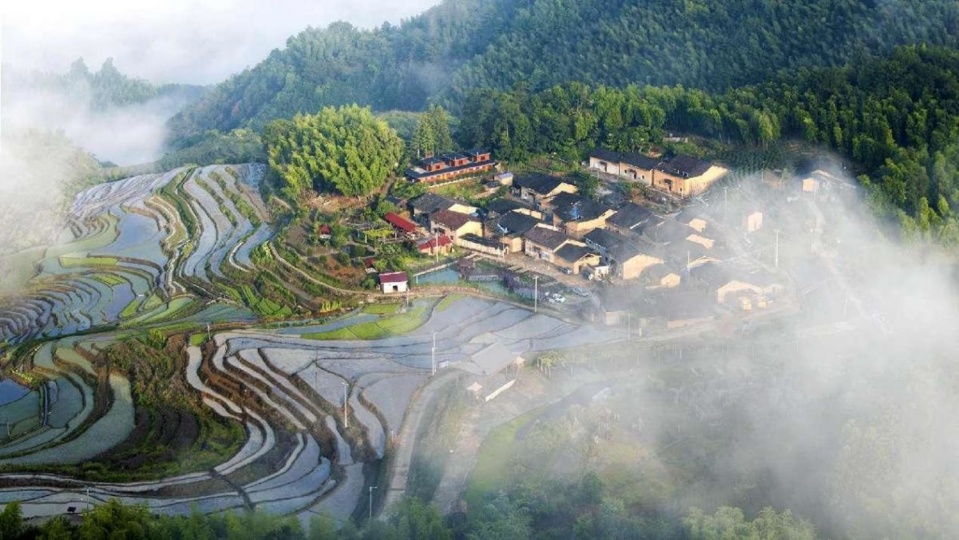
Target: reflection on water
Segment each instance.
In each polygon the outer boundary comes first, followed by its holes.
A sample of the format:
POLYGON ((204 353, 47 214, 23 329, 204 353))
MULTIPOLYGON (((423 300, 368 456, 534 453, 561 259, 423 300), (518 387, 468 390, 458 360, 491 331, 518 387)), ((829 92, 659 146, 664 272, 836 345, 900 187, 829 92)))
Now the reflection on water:
POLYGON ((0 378, 0 406, 13 402, 21 398, 29 392, 29 390, 12 380, 0 378))

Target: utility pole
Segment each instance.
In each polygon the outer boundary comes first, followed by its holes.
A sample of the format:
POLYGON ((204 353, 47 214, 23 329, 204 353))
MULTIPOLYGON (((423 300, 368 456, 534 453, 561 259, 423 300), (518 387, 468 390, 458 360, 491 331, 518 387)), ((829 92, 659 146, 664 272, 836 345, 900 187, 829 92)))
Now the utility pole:
POLYGON ((347 428, 349 427, 348 420, 347 403, 348 405, 348 390, 349 386, 346 382, 342 382, 344 390, 343 418, 344 422, 344 427, 347 428))
POLYGON ((435 332, 433 332, 432 335, 431 359, 432 376, 435 376, 436 372, 436 363, 435 359, 436 345, 435 332))
POLYGON ((776 229, 775 232, 776 241, 775 246, 775 268, 778 269, 779 265, 779 229, 776 229))
POLYGON ((372 519, 372 496, 373 490, 378 488, 378 486, 370 486, 369 489, 369 516, 368 520, 371 521, 372 519))
POLYGON ((534 313, 538 313, 538 275, 534 275, 534 313))

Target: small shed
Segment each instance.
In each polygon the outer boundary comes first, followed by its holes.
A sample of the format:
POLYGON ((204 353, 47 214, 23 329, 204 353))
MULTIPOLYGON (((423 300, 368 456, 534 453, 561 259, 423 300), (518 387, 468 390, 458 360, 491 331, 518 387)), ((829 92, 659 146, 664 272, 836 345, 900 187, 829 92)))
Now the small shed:
POLYGON ((397 231, 408 235, 414 233, 417 227, 414 223, 394 213, 390 212, 385 215, 384 219, 392 225, 397 231))
POLYGON ((403 293, 408 291, 408 278, 406 272, 391 272, 379 274, 379 280, 382 292, 385 293, 403 293))

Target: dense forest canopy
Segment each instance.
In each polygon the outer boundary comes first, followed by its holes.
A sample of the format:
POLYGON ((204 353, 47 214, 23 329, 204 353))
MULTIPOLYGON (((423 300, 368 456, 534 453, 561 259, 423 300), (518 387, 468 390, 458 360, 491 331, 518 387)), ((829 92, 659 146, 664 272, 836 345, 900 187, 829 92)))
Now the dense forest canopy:
POLYGON ((384 184, 389 174, 396 169, 403 151, 403 142, 385 122, 374 117, 370 109, 354 105, 340 108, 327 107, 315 115, 297 115, 291 120, 277 120, 266 126, 263 139, 267 145, 270 168, 275 177, 279 179, 283 193, 292 200, 309 190, 330 192, 334 191, 347 196, 367 196, 384 184))
POLYGON ((621 89, 568 82, 533 94, 520 87, 509 91, 479 90, 470 94, 464 103, 458 138, 462 146, 485 145, 505 159, 522 159, 535 153, 557 153, 576 160, 598 145, 621 151, 642 151, 661 142, 669 129, 752 145, 763 145, 788 137, 830 147, 858 162, 868 174, 860 179, 871 187, 878 210, 897 213, 907 233, 935 237, 950 245, 959 246, 959 227, 952 209, 959 209, 959 88, 959 50, 913 45, 897 49, 887 59, 858 61, 847 67, 802 69, 763 84, 732 89, 720 94, 681 87, 627 86, 621 89))
POLYGON ((885 55, 896 45, 922 43, 955 46, 959 32, 959 4, 945 0, 906 1, 810 0, 795 3, 773 0, 523 0, 449 0, 400 25, 364 31, 345 23, 334 23, 325 29, 306 29, 258 65, 222 83, 197 104, 178 115, 170 122, 173 143, 213 128, 225 132, 240 127, 260 128, 271 120, 315 111, 325 106, 356 103, 377 109, 423 110, 431 101, 443 104, 457 114, 462 99, 474 89, 509 89, 520 83, 535 92, 568 81, 617 86, 629 84, 682 85, 715 91, 763 81, 780 71, 819 66, 838 66, 865 55, 885 55))

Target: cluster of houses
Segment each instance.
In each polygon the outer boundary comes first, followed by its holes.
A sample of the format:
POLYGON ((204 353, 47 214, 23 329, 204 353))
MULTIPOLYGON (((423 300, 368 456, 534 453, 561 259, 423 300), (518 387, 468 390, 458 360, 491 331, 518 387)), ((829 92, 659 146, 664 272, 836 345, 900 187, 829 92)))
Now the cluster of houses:
POLYGON ((683 198, 694 196, 702 193, 710 186, 725 176, 729 171, 721 166, 690 156, 681 154, 655 157, 637 153, 621 153, 603 149, 597 149, 589 154, 589 168, 593 170, 643 183, 668 194, 683 198))
MULTIPOLYGON (((548 263, 566 274, 581 275, 590 280, 605 280, 613 278, 648 292, 687 291, 681 284, 693 284, 696 291, 707 291, 713 302, 749 309, 765 307, 766 298, 780 289, 772 277, 754 269, 748 272, 726 262, 731 258, 722 240, 715 234, 708 215, 693 205, 675 215, 663 216, 630 201, 615 208, 583 196, 575 184, 565 178, 542 174, 509 175, 504 183, 510 186, 510 196, 490 201, 481 208, 434 193, 425 194, 409 202, 409 219, 394 213, 384 217, 398 232, 416 240, 420 253, 433 256, 449 253, 455 246, 501 259, 517 252, 548 263)), ((701 193, 728 172, 725 168, 688 156, 652 157, 640 154, 625 154, 599 149, 590 154, 589 167, 595 171, 641 182, 678 197, 690 197, 701 193)), ((437 182, 492 169, 495 164, 487 151, 479 150, 425 159, 406 172, 411 181, 437 182)), ((380 279, 383 292, 406 291, 406 274, 394 273, 380 279)), ((753 209, 740 216, 744 233, 762 229, 762 213, 753 209)))
MULTIPOLYGON (((580 195, 577 186, 564 178, 538 174, 516 176, 512 184, 512 196, 491 201, 482 209, 433 193, 427 193, 411 201, 409 205, 411 220, 393 215, 386 218, 400 233, 418 232, 420 252, 427 255, 446 254, 455 246, 496 258, 503 258, 514 252, 547 262, 563 272, 593 280, 614 279, 640 282, 647 290, 675 288, 694 275, 692 270, 710 263, 720 264, 728 255, 721 242, 710 234, 710 221, 694 207, 672 216, 659 216, 643 206, 630 202, 614 208, 580 195)), ((744 221, 751 232, 762 226, 762 213, 751 211, 744 221)), ((717 295, 717 301, 726 302, 729 293, 725 291, 717 295)), ((760 286, 752 290, 761 295, 760 286)))

